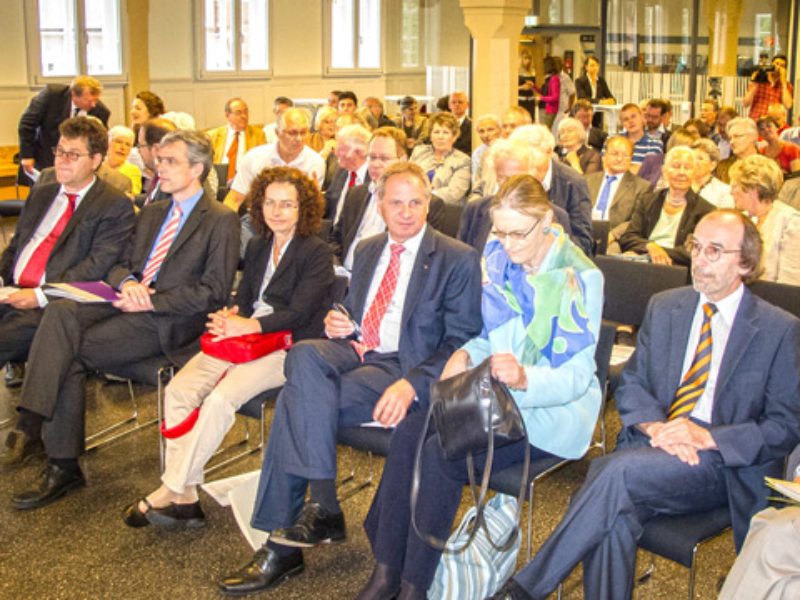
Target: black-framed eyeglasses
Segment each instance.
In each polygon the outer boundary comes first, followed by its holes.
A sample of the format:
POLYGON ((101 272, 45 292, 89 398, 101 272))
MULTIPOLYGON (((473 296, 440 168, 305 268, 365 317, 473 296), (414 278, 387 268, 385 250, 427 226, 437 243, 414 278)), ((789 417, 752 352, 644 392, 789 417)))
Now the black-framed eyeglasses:
POLYGON ((716 244, 703 245, 690 237, 684 244, 685 249, 686 249, 694 259, 702 253, 705 259, 711 262, 717 262, 723 254, 740 253, 742 249, 726 249, 716 244))
POLYGON ((541 221, 541 219, 537 219, 533 226, 526 232, 518 231, 504 232, 495 228, 492 229, 492 235, 501 240, 508 239, 515 241, 523 241, 533 232, 541 221))
POLYGON ((81 157, 90 156, 90 153, 81 153, 74 151, 67 151, 60 147, 52 147, 51 149, 55 157, 61 158, 65 158, 69 162, 77 162, 81 157))

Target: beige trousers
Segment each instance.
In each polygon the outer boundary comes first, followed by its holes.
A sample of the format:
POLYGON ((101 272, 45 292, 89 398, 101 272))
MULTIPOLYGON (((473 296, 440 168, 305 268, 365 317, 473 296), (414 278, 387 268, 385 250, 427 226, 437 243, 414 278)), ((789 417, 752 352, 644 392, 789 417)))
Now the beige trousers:
POLYGON ((192 430, 180 437, 166 440, 166 468, 161 480, 169 489, 177 493, 183 493, 186 486, 202 484, 204 467, 234 423, 236 411, 246 402, 261 392, 285 384, 283 369, 286 351, 280 350, 246 363, 236 364, 198 353, 177 373, 165 390, 165 419, 167 428, 173 427, 184 420, 196 407, 200 407, 199 416, 192 430))

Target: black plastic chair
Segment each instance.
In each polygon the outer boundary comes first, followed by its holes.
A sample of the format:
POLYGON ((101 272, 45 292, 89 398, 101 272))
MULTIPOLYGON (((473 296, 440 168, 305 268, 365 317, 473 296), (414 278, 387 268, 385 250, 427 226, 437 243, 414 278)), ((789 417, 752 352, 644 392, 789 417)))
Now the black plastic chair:
POLYGON ((607 251, 610 223, 606 220, 592 220, 591 225, 591 234, 593 245, 593 252, 595 256, 600 255, 605 255, 607 251))
POLYGON ((447 203, 444 204, 445 213, 444 224, 443 222, 442 232, 451 237, 455 238, 457 237, 460 224, 461 215, 463 210, 463 206, 447 203))
POLYGON ((800 318, 800 286, 797 286, 762 280, 759 280, 752 283, 748 286, 753 293, 770 303, 783 309, 800 318))

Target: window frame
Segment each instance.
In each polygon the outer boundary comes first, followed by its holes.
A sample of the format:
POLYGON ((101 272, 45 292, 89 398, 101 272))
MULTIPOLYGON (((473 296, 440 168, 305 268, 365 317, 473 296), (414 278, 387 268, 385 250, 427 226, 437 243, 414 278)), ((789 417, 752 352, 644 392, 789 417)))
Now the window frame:
POLYGON ((267 17, 268 21, 267 38, 268 68, 260 70, 242 70, 241 65, 241 28, 242 0, 234 0, 234 36, 236 40, 234 56, 234 69, 230 71, 210 71, 205 68, 206 60, 206 48, 204 27, 205 5, 206 0, 193 0, 193 15, 194 19, 193 28, 194 34, 193 38, 195 53, 195 79, 202 81, 249 80, 257 79, 261 80, 273 78, 273 64, 274 60, 272 31, 274 22, 273 9, 276 0, 267 0, 267 17))
POLYGON ((380 4, 379 12, 380 16, 380 38, 379 42, 380 54, 378 67, 362 68, 357 66, 359 59, 358 51, 359 39, 360 0, 353 0, 353 48, 354 66, 350 68, 341 68, 333 67, 331 63, 332 25, 332 0, 323 0, 323 77, 337 78, 370 77, 383 75, 385 71, 386 49, 386 0, 378 0, 380 4))
POLYGON ((105 84, 127 84, 129 80, 127 30, 127 0, 118 0, 119 18, 120 74, 114 75, 88 73, 87 54, 88 35, 85 26, 85 0, 71 0, 75 6, 77 61, 77 72, 73 75, 64 75, 48 76, 42 73, 42 60, 41 39, 39 25, 39 0, 24 0, 23 9, 25 24, 26 51, 29 83, 35 86, 53 83, 63 83, 68 84, 77 76, 88 75, 105 84))

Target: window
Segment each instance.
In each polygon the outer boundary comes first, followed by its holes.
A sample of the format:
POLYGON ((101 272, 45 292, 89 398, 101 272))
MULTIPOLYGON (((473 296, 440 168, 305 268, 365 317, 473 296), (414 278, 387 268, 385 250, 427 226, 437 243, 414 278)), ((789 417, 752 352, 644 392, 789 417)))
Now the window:
POLYGON ((30 40, 36 40, 30 46, 29 60, 36 82, 51 78, 71 78, 80 74, 90 75, 103 79, 123 79, 124 73, 123 65, 120 14, 120 0, 27 0, 25 6, 30 40))
POLYGON ((326 61, 328 74, 357 71, 378 71, 381 67, 381 0, 326 0, 326 19, 328 35, 326 42, 326 61))
POLYGON ((412 68, 419 67, 420 63, 420 19, 419 0, 403 0, 402 19, 402 51, 401 66, 404 68, 412 68))
POLYGON ((195 0, 199 30, 196 39, 200 40, 201 51, 199 56, 198 73, 200 78, 249 78, 269 75, 269 0, 195 0))

